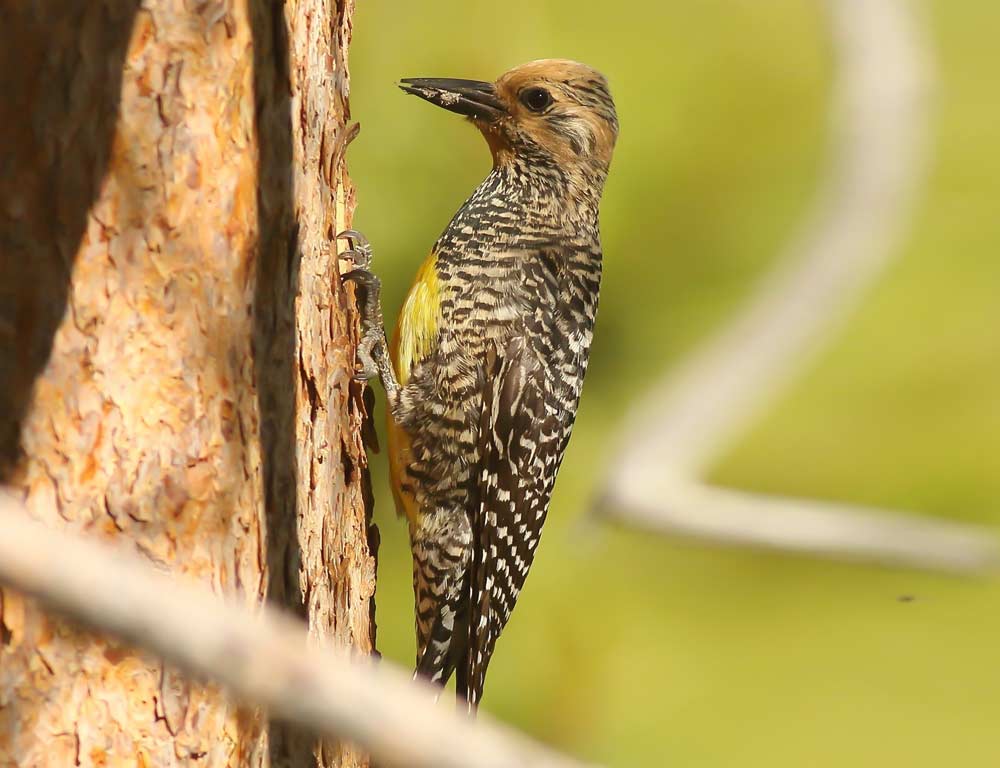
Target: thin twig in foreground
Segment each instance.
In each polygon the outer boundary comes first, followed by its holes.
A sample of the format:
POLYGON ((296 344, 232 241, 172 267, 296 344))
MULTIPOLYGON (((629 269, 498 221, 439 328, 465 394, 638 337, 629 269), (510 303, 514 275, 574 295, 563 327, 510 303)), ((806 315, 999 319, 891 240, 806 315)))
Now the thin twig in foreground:
POLYGON ((0 489, 0 581, 95 629, 115 634, 190 672, 218 681, 228 687, 239 699, 264 706, 270 714, 335 737, 357 742, 385 765, 434 768, 572 768, 579 765, 486 718, 476 721, 434 705, 435 690, 383 662, 378 664, 340 651, 310 647, 304 625, 267 607, 253 613, 200 587, 171 578, 121 549, 73 537, 32 522, 22 505, 0 489))

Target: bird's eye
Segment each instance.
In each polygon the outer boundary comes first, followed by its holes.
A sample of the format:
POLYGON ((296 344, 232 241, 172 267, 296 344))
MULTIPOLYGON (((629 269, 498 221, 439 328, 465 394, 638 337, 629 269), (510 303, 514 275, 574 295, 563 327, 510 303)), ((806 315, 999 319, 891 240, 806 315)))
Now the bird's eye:
POLYGON ((534 112, 542 112, 553 103, 553 99, 551 95, 547 90, 537 87, 525 88, 520 94, 520 101, 529 109, 534 112))

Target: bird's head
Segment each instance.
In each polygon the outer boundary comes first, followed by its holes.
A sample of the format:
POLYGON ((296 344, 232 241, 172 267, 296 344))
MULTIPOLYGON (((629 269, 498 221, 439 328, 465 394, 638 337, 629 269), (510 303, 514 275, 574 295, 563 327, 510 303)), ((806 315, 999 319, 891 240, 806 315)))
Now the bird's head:
POLYGON ((399 86, 406 92, 418 96, 446 109, 468 117, 486 137, 497 167, 516 163, 530 169, 533 164, 561 169, 574 176, 606 176, 618 132, 618 121, 606 79, 596 70, 574 61, 550 59, 530 62, 510 70, 493 83, 458 79, 407 78, 399 86))

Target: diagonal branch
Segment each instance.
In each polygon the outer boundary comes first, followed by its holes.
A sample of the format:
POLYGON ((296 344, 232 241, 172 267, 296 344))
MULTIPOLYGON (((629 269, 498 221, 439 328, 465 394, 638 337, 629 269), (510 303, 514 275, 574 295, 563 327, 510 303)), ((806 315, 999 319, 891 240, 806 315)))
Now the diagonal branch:
POLYGON ((685 536, 706 541, 837 558, 960 573, 980 571, 996 565, 998 554, 996 540, 991 531, 974 526, 950 524, 914 515, 891 514, 869 507, 809 499, 780 498, 714 487, 694 482, 672 481, 665 479, 659 487, 645 485, 633 496, 619 497, 618 502, 626 510, 621 518, 631 525, 656 532, 685 536), (656 506, 646 506, 649 497, 658 499, 656 506))
POLYGON ((929 119, 927 101, 929 62, 909 6, 901 0, 827 0, 837 72, 831 160, 825 183, 804 229, 774 273, 767 278, 740 314, 638 408, 626 429, 604 493, 604 513, 623 521, 652 525, 662 530, 779 548, 841 556, 883 560, 929 568, 964 569, 981 567, 997 557, 996 541, 982 530, 878 510, 851 508, 803 500, 772 499, 706 489, 699 480, 712 461, 816 354, 896 253, 899 236, 905 229, 924 169, 929 119))
POLYGON ((124 550, 88 541, 46 528, 28 517, 22 504, 0 490, 0 581, 95 629, 115 634, 191 672, 221 682, 242 700, 266 707, 271 715, 364 746, 384 765, 418 768, 573 768, 579 765, 482 716, 476 721, 433 705, 437 691, 383 662, 378 664, 331 649, 310 647, 304 625, 267 607, 253 613, 196 585, 170 578, 124 550))

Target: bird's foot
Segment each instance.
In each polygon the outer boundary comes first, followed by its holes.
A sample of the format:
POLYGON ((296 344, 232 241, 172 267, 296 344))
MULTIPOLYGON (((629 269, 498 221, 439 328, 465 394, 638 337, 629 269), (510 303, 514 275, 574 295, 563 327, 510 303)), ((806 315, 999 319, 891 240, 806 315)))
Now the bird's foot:
POLYGON ((370 271, 373 253, 371 245, 366 237, 356 230, 351 229, 340 232, 336 237, 338 240, 343 239, 348 241, 349 249, 338 255, 348 260, 353 264, 355 270, 370 271))
POLYGON ((372 248, 367 239, 360 233, 354 230, 347 230, 337 235, 337 239, 347 239, 350 249, 338 255, 352 263, 353 269, 340 277, 343 282, 351 281, 363 288, 363 297, 359 307, 361 316, 361 335, 357 349, 357 364, 354 376, 358 381, 367 381, 378 376, 388 362, 375 359, 387 356, 384 327, 380 301, 381 281, 371 270, 372 248))

